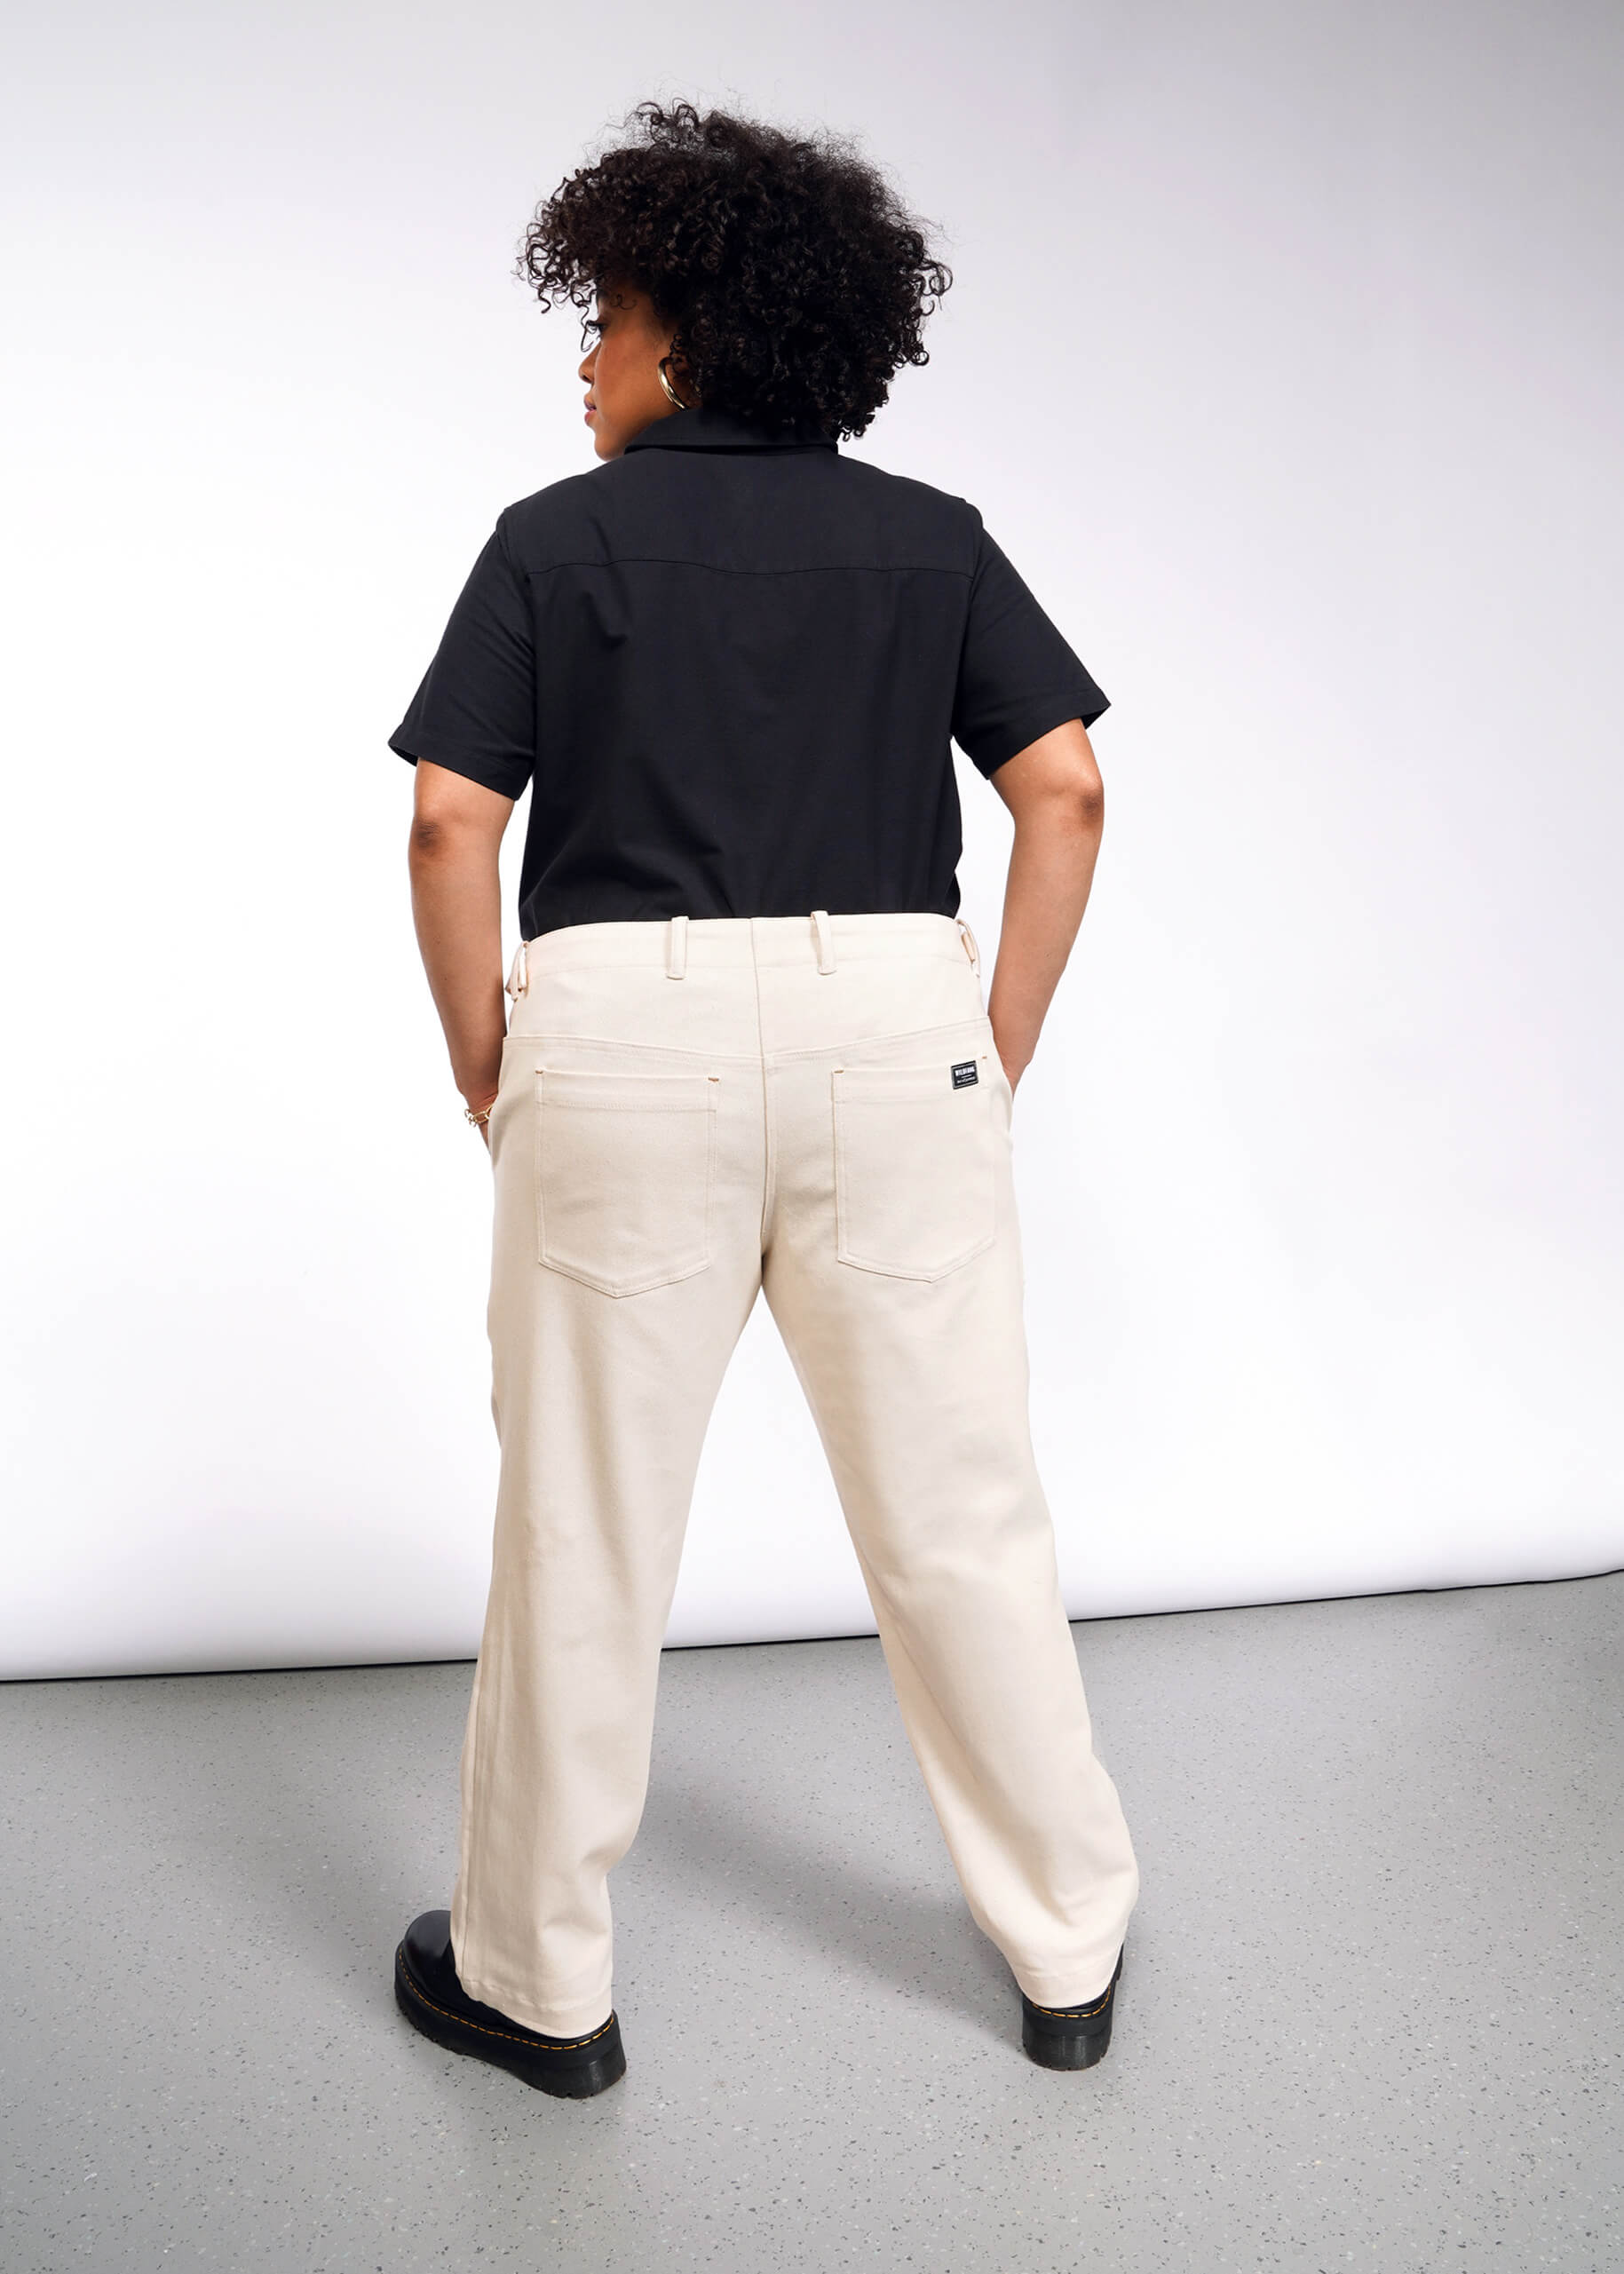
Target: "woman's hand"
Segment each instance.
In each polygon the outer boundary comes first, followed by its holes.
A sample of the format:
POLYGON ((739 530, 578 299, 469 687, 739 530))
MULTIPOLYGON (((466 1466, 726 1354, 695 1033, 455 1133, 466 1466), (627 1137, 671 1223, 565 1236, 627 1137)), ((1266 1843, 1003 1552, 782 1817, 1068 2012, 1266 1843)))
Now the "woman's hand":
POLYGON ((466 1096, 465 1102, 470 1113, 487 1116, 474 1124, 489 1152, 489 1134, 488 1115, 495 1101, 497 1091, 492 1089, 488 1094, 466 1096))

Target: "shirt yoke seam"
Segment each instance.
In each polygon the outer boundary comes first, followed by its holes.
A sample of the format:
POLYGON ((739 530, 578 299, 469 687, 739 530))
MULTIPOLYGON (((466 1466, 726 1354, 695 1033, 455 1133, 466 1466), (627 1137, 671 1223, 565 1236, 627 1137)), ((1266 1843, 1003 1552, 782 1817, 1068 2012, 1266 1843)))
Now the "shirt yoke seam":
POLYGON ((927 574, 958 577, 969 583, 974 572, 947 565, 905 562, 879 564, 839 563, 796 565, 784 568, 741 567, 680 557, 617 555, 605 559, 573 559, 525 566, 526 574, 542 574, 571 568, 603 568, 644 565, 685 567, 725 575, 774 577, 810 574, 927 574))

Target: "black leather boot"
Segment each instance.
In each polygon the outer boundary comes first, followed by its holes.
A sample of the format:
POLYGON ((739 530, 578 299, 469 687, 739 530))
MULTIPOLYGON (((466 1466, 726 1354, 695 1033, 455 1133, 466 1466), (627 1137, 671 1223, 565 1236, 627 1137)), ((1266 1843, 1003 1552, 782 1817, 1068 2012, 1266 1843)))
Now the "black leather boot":
POLYGON ((466 1994, 458 1979, 451 1948, 449 1911, 442 1909, 424 1913, 409 1925, 396 1952, 394 1971, 396 2001, 414 2027, 444 2048, 475 2056, 507 2070, 538 2089, 558 2096, 587 2097, 606 2088, 624 2075, 626 2065, 617 2017, 612 2010, 606 2023, 579 2037, 558 2038, 537 2033, 466 1994))
POLYGON ((1102 1996, 1086 2006, 1055 2009, 1036 2005, 1021 1993, 1023 2017, 1022 2038, 1024 2049, 1034 2062, 1050 2069, 1074 2070, 1091 2066, 1104 2057, 1110 2042, 1117 1984, 1121 1974, 1123 1953, 1120 1952, 1113 1977, 1102 1996))

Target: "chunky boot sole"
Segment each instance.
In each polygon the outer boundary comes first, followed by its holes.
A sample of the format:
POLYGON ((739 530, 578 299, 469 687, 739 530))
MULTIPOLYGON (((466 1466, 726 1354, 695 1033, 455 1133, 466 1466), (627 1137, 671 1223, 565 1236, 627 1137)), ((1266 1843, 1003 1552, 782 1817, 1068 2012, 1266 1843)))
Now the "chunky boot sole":
POLYGON ((1110 2043, 1117 1985, 1123 1968, 1121 1952, 1111 1981, 1102 1997, 1089 2007, 1057 2009, 1035 2005, 1022 1993, 1022 2048, 1034 2063, 1050 2069, 1071 2071, 1085 2069, 1104 2058, 1110 2043))
POLYGON ((514 2024, 509 2031, 458 2016, 418 1983, 408 1964, 403 1942, 395 1953, 394 1981, 396 2001, 403 2014, 421 2033, 446 2049, 481 2058, 512 2073, 531 2087, 556 2096, 588 2097, 605 2089, 624 2076, 627 2067, 616 2015, 588 2037, 576 2040, 539 2039, 514 2024))

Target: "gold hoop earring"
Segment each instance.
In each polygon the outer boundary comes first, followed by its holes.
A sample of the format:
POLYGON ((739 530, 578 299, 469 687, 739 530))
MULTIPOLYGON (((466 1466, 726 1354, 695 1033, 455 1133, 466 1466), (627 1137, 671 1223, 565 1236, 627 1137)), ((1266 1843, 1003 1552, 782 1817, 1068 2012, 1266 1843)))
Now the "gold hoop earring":
POLYGON ((682 410, 689 408, 676 392, 667 370, 669 356, 661 359, 657 366, 657 374, 663 392, 669 400, 676 409, 682 410))

